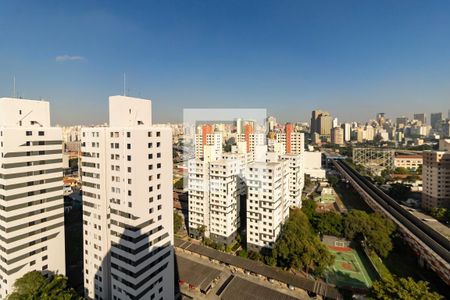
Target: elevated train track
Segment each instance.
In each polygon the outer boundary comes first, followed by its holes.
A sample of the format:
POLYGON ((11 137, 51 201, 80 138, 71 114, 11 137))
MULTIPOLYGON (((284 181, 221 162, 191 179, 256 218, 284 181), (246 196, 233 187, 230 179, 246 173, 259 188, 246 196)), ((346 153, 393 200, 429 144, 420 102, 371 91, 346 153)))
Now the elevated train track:
POLYGON ((410 213, 401 206, 393 199, 387 195, 371 182, 348 165, 345 161, 332 159, 332 162, 335 167, 353 186, 372 209, 386 216, 396 223, 404 238, 417 254, 420 262, 425 264, 437 273, 446 283, 450 285, 450 240, 449 240, 424 223, 418 218, 410 213))

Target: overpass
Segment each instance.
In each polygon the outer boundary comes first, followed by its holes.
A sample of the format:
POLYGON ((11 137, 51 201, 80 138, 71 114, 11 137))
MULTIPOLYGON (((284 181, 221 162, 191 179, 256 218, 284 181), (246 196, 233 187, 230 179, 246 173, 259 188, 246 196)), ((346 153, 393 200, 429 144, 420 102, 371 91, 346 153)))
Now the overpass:
POLYGON ((429 267, 445 282, 450 286, 450 241, 427 225, 418 218, 410 213, 401 206, 393 199, 387 195, 363 176, 348 165, 345 161, 339 160, 331 160, 336 169, 340 172, 342 176, 348 180, 354 188, 374 211, 378 212, 390 219, 396 224, 404 239, 411 247, 418 256, 420 264, 425 264, 429 267))

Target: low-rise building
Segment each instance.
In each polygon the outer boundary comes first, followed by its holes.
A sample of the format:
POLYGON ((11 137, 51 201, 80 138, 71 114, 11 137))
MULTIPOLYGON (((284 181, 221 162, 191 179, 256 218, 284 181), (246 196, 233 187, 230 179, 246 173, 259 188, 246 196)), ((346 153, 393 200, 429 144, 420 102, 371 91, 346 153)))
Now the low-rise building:
POLYGON ((418 154, 412 155, 404 155, 396 154, 394 158, 394 167, 397 168, 404 168, 410 170, 417 170, 423 163, 423 156, 418 154))
POLYGON ((303 153, 304 159, 303 157, 304 165, 304 173, 310 176, 311 179, 319 180, 323 180, 326 179, 326 172, 322 167, 322 153, 318 151, 306 151, 303 153))

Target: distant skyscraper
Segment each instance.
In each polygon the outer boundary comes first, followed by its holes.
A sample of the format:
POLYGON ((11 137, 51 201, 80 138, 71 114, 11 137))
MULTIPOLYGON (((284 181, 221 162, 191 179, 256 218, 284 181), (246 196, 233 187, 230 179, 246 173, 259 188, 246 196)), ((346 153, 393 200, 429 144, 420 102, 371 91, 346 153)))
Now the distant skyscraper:
POLYGON ((344 131, 344 140, 345 142, 349 142, 351 139, 351 124, 349 123, 343 123, 341 126, 344 131))
POLYGON ((338 127, 339 122, 338 124, 338 118, 333 118, 332 123, 332 128, 338 127))
POLYGON ((448 111, 448 120, 450 120, 450 108, 448 111))
POLYGON ((380 127, 383 127, 385 122, 385 113, 378 113, 376 117, 377 118, 377 122, 380 127))
POLYGON ((416 113, 418 114, 414 114, 414 119, 421 122, 423 125, 426 124, 426 115, 423 113, 416 113))
POLYGON ((274 131, 274 130, 276 123, 276 118, 271 116, 270 115, 267 119, 266 130, 270 131, 274 131))
POLYGON ((323 113, 323 114, 319 116, 319 134, 322 136, 326 136, 330 137, 331 133, 332 123, 332 117, 327 113, 323 113))
POLYGON ((433 129, 438 129, 442 120, 442 113, 440 112, 438 113, 431 113, 430 120, 430 125, 431 125, 433 129))
POLYGON ((317 133, 321 135, 322 136, 327 136, 329 137, 331 133, 331 129, 333 125, 333 119, 329 113, 319 110, 314 110, 313 112, 312 110, 311 125, 311 133, 317 133))
POLYGON ((109 97, 109 126, 82 128, 82 154, 84 255, 84 278, 85 296, 90 299, 174 299, 174 292, 173 210, 172 199, 172 133, 170 128, 152 126, 151 101, 147 100, 121 96, 109 97))
POLYGON ((343 145, 344 143, 344 130, 340 127, 336 127, 331 130, 331 143, 332 143, 336 145, 343 145))
POLYGON ((315 133, 319 133, 320 132, 319 128, 320 128, 319 120, 319 116, 323 113, 322 112, 321 110, 316 110, 312 111, 310 130, 311 134, 315 133))
POLYGON ((408 118, 403 116, 402 117, 398 117, 396 120, 396 124, 398 129, 401 129, 405 127, 408 122, 408 118))
POLYGON ((0 205, 0 233, 1 239, 0 246, 0 299, 4 299, 12 292, 15 281, 26 273, 32 271, 52 272, 59 274, 65 274, 65 251, 64 222, 62 134, 61 128, 51 127, 49 102, 8 98, 0 98, 0 205))

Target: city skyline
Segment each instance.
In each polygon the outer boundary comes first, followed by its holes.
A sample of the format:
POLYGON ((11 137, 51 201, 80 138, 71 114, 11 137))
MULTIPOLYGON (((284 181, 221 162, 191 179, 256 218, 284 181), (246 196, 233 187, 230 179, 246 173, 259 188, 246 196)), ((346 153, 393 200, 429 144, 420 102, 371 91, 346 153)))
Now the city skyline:
POLYGON ((248 107, 262 107, 281 121, 309 121, 309 111, 321 107, 343 121, 362 121, 373 118, 373 111, 385 111, 389 118, 417 113, 447 112, 450 96, 445 84, 450 77, 448 54, 450 43, 446 37, 449 33, 448 18, 449 4, 436 2, 426 5, 411 1, 364 3, 354 1, 314 3, 285 2, 281 4, 248 2, 173 3, 135 2, 133 7, 118 3, 113 4, 85 2, 61 3, 50 1, 36 3, 30 2, 0 4, 0 37, 8 43, 1 49, 0 96, 13 96, 13 76, 15 76, 17 96, 34 99, 43 98, 51 102, 54 109, 53 123, 65 125, 102 123, 107 120, 107 112, 102 103, 110 94, 123 94, 123 72, 127 77, 127 95, 155 100, 155 109, 161 112, 154 118, 157 123, 182 121, 182 108, 215 107, 243 108, 248 107), (69 108, 75 104, 81 109, 75 116, 69 108), (287 110, 280 102, 292 108, 287 110))

